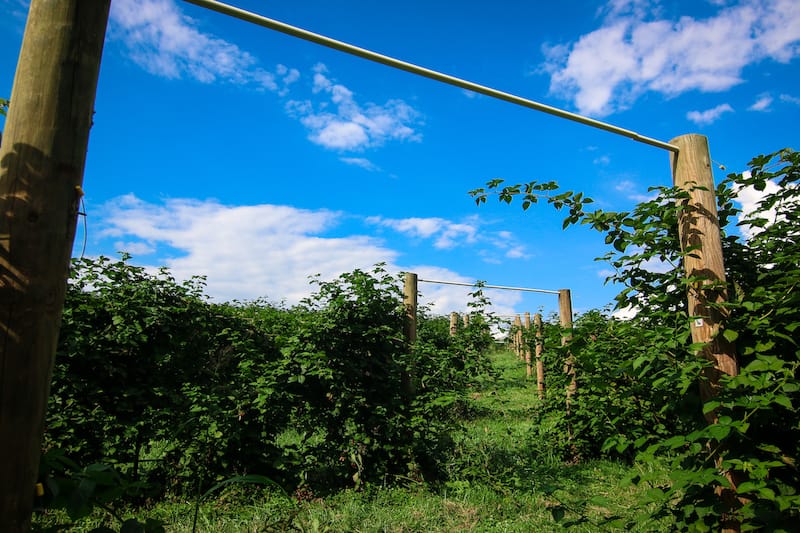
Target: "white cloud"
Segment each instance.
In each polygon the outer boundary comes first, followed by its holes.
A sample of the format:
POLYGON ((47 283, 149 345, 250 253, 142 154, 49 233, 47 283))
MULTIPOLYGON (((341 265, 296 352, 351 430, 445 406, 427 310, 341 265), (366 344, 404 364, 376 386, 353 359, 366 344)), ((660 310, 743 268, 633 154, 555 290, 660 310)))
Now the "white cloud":
POLYGON ((299 73, 280 64, 274 73, 259 67, 257 59, 250 53, 223 39, 202 31, 197 22, 183 13, 173 0, 114 0, 111 6, 109 36, 124 44, 131 59, 145 70, 156 75, 174 79, 188 77, 204 83, 222 82, 254 86, 276 92, 285 92, 290 84, 297 80, 299 73))
POLYGON ((359 235, 334 238, 321 235, 338 223, 342 214, 325 210, 307 210, 275 205, 229 206, 213 201, 171 199, 159 204, 145 202, 132 195, 115 198, 105 206, 105 235, 125 239, 131 242, 138 240, 178 251, 164 262, 178 278, 183 279, 199 274, 207 276, 209 295, 221 299, 250 299, 262 296, 294 303, 311 293, 307 277, 319 273, 326 279, 357 268, 367 269, 379 262, 393 262, 398 254, 374 239, 359 235))
POLYGON ((689 111, 686 116, 687 119, 698 125, 708 125, 714 122, 718 119, 725 113, 734 111, 732 107, 729 104, 725 103, 704 111, 689 111))
POLYGON ((524 245, 520 243, 512 233, 506 230, 496 231, 488 231, 483 227, 487 224, 476 216, 469 217, 459 223, 439 217, 412 217, 401 219, 386 218, 378 216, 373 216, 365 219, 367 224, 388 228, 413 238, 422 239, 429 239, 433 241, 433 247, 440 250, 449 250, 460 247, 470 246, 478 248, 477 253, 486 263, 500 264, 503 257, 510 259, 526 259, 531 257, 524 245))
POLYGON ((396 231, 413 237, 426 238, 434 238, 434 247, 438 249, 451 249, 464 244, 475 243, 479 227, 475 222, 459 223, 436 217, 423 218, 413 217, 402 219, 395 219, 379 217, 369 217, 366 221, 371 224, 390 228, 396 231))
POLYGON ((785 94, 781 94, 779 99, 783 102, 789 103, 797 105, 800 105, 800 98, 791 95, 785 94))
MULTIPOLYGON (((399 266, 396 261, 399 254, 376 239, 362 235, 331 237, 323 235, 336 226, 345 214, 326 210, 308 210, 278 205, 228 206, 212 200, 171 199, 158 203, 146 202, 131 194, 110 200, 103 208, 101 238, 112 238, 132 253, 157 253, 158 264, 144 265, 151 269, 165 264, 178 279, 187 279, 195 274, 207 277, 207 294, 218 301, 245 300, 263 297, 293 305, 314 291, 308 277, 319 273, 325 281, 357 268, 369 270, 377 263, 385 261, 388 272, 413 271, 422 278, 471 283, 475 282, 449 269, 429 265, 399 266)), ((419 304, 431 304, 437 313, 462 312, 466 310, 470 288, 440 285, 421 285, 422 297, 419 304)), ((522 296, 506 291, 487 291, 494 304, 493 311, 509 314, 522 296)))
POLYGON ((339 159, 346 164, 356 166, 368 171, 373 172, 380 171, 380 168, 369 160, 365 158, 349 157, 343 157, 339 159))
POLYGON ((149 255, 156 251, 156 248, 150 243, 141 241, 127 242, 118 241, 114 243, 115 249, 119 252, 123 252, 133 255, 131 256, 149 255))
POLYGON ((685 17, 675 20, 659 19, 658 2, 614 0, 607 4, 603 25, 572 43, 543 46, 546 59, 543 70, 551 75, 550 92, 572 100, 581 113, 603 116, 627 107, 644 92, 654 91, 670 97, 689 91, 716 92, 726 90, 742 81, 742 71, 745 66, 767 59, 787 63, 800 54, 800 5, 794 0, 743 0, 731 6, 720 5, 715 16, 704 19, 685 17))
POLYGON ((627 179, 621 179, 614 187, 615 191, 625 196, 625 197, 638 203, 647 202, 653 200, 657 197, 657 193, 652 193, 646 194, 639 192, 639 186, 634 181, 627 179))
MULTIPOLYGON (((780 188, 774 181, 768 180, 763 191, 759 191, 751 186, 740 188, 736 193, 735 199, 741 206, 742 211, 738 217, 739 223, 746 219, 754 213, 765 196, 777 192, 780 188)), ((747 239, 749 239, 764 229, 744 224, 739 226, 741 234, 747 239)), ((778 218, 775 208, 759 214, 759 218, 764 218, 773 223, 778 218)), ((749 171, 745 171, 744 176, 749 178, 749 171)))
POLYGON ((338 150, 360 150, 381 145, 390 140, 399 140, 420 141, 421 135, 414 129, 420 124, 419 113, 403 101, 395 99, 379 105, 373 103, 359 104, 351 90, 328 77, 326 66, 319 64, 314 70, 312 93, 327 98, 315 105, 311 100, 290 100, 286 106, 287 112, 298 119, 310 131, 309 140, 327 148, 338 150))
POLYGON ((769 111, 771 106, 773 102, 773 98, 768 94, 761 94, 758 98, 747 110, 754 111, 769 111))

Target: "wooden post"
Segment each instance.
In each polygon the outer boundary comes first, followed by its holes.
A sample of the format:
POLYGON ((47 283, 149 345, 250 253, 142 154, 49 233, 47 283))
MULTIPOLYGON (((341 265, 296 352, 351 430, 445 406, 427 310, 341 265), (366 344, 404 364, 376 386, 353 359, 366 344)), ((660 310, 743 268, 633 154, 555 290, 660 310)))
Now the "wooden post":
POLYGON ((535 339, 536 337, 535 351, 537 386, 538 394, 540 399, 544 398, 545 385, 544 376, 544 366, 542 358, 543 346, 543 337, 542 318, 540 313, 536 313, 534 317, 535 339))
POLYGON ((404 332, 407 343, 410 345, 416 342, 417 332, 416 324, 417 320, 417 307, 418 279, 417 274, 406 271, 404 281, 404 289, 403 296, 405 311, 405 328, 404 332))
POLYGON ((465 328, 469 326, 470 318, 469 313, 464 313, 463 317, 463 325, 465 328))
MULTIPOLYGON (((671 165, 674 185, 689 192, 689 198, 679 216, 679 234, 682 251, 692 250, 683 259, 687 278, 696 278, 688 290, 688 312, 693 343, 705 343, 700 355, 712 363, 700 384, 701 399, 706 403, 717 394, 721 375, 736 376, 739 372, 734 346, 720 334, 720 327, 725 317, 719 305, 727 300, 726 281, 711 161, 707 137, 695 134, 686 134, 669 141, 680 149, 679 153, 671 155, 671 165)), ((725 472, 732 489, 721 489, 717 491, 727 509, 734 509, 742 500, 737 501, 736 488, 742 481, 734 472, 725 472)), ((723 527, 724 532, 740 531, 740 524, 731 518, 723 527)), ((717 412, 713 410, 704 414, 709 424, 717 423, 717 412)), ((721 454, 716 458, 719 465, 722 459, 721 454)))
MULTIPOLYGON (((568 438, 571 442, 573 438, 573 433, 571 421, 571 407, 572 399, 577 391, 577 387, 574 355, 571 351, 567 353, 564 366, 564 371, 567 376, 568 382, 566 388, 566 413, 568 438)), ((567 344, 572 338, 571 330, 572 326, 572 309, 571 294, 569 289, 559 289, 559 312, 560 324, 563 330, 562 339, 562 346, 567 344)))
MULTIPOLYGON (((571 293, 569 289, 559 289, 559 314, 560 324, 564 332, 562 336, 562 346, 567 344, 572 337, 571 331, 572 325, 572 310, 571 293)), ((577 388, 574 364, 574 355, 570 352, 566 358, 564 370, 569 377, 570 381, 567 387, 567 394, 568 404, 570 399, 575 393, 577 388)))
MULTIPOLYGON (((418 279, 417 274, 406 271, 404 281, 403 301, 405 310, 404 331, 404 335, 409 353, 413 350, 413 346, 416 342, 417 336, 417 311, 418 279)), ((415 367, 412 365, 409 370, 403 370, 401 374, 401 389, 403 396, 407 402, 410 402, 416 394, 415 375, 415 367)))
POLYGON ((529 378, 532 376, 532 355, 529 342, 531 325, 531 317, 530 312, 525 312, 524 317, 524 323, 525 333, 524 338, 524 357, 526 364, 526 377, 529 378))
POLYGON ((5 532, 29 531, 49 388, 80 201, 84 168, 110 0, 32 0, 22 43, 0 155, 0 366, 0 527, 5 532))
POLYGON ((522 344, 521 341, 521 331, 522 323, 520 315, 516 315, 513 326, 513 340, 514 350, 517 357, 521 357, 522 344))
POLYGON ((456 335, 457 334, 458 322, 458 314, 455 312, 451 312, 450 317, 450 336, 452 337, 456 335))
MULTIPOLYGON (((687 297, 693 343, 708 343, 702 354, 714 364, 714 371, 704 392, 706 401, 713 396, 721 375, 738 376, 738 366, 733 345, 719 334, 721 322, 725 318, 717 305, 727 301, 726 280, 722 251, 721 238, 707 138, 695 133, 674 138, 671 142, 680 148, 678 156, 673 155, 671 161, 675 186, 689 191, 690 199, 687 206, 681 213, 678 227, 682 250, 693 249, 691 253, 683 258, 686 276, 702 278, 689 289, 687 297), (707 190, 692 189, 692 184, 707 190)), ((708 420, 713 422, 714 412, 708 420)))

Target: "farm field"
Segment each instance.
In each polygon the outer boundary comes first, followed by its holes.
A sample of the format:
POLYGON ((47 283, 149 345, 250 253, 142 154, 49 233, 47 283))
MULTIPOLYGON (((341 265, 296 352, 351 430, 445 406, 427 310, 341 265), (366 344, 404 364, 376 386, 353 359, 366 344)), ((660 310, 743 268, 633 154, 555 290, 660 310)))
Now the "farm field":
MULTIPOLYGON (((490 532, 561 531, 568 527, 572 531, 612 531, 619 528, 603 521, 614 514, 629 521, 635 518, 644 490, 624 480, 646 469, 652 473, 653 465, 627 465, 617 461, 597 459, 567 464, 546 448, 549 436, 536 433, 549 431, 546 427, 535 428, 531 421, 538 404, 535 380, 525 379, 525 365, 510 351, 498 351, 490 355, 496 374, 470 395, 470 406, 463 420, 465 429, 456 439, 447 466, 450 479, 437 489, 417 482, 401 487, 369 485, 360 490, 344 490, 324 497, 290 498, 275 490, 233 484, 203 502, 197 513, 196 531, 219 532, 262 531, 345 532, 422 532, 483 531, 490 532), (554 513, 559 516, 564 512, 561 524, 554 521, 554 513)), ((186 532, 193 530, 195 502, 187 499, 166 502, 138 509, 127 509, 120 514, 134 516, 141 522, 150 517, 163 523, 167 531, 186 532)), ((107 513, 97 510, 93 515, 72 527, 70 531, 91 531, 105 523, 115 527, 107 513)), ((65 515, 51 512, 36 517, 35 530, 42 531, 65 515)), ((641 531, 653 530, 654 523, 643 524, 641 531)))

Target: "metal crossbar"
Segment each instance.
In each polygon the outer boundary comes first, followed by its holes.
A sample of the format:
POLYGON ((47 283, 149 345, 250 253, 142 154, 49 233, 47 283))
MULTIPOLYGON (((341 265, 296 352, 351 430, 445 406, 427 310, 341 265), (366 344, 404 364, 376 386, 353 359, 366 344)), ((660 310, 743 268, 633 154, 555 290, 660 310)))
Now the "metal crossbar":
POLYGON ((414 74, 511 103, 626 137, 638 142, 666 150, 678 154, 679 148, 675 145, 642 135, 629 130, 521 97, 429 69, 318 34, 214 0, 183 0, 189 3, 215 11, 248 22, 292 36, 414 74))

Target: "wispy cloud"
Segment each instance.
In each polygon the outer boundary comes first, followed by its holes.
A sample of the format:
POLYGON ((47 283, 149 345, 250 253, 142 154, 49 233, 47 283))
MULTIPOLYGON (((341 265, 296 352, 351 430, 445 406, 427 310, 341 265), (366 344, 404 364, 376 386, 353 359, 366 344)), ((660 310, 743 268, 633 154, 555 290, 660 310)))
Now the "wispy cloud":
POLYGON ((632 200, 639 203, 653 200, 658 196, 654 193, 642 193, 639 185, 633 181, 628 179, 623 179, 614 184, 614 190, 628 199, 632 200))
POLYGON ((796 97, 791 95, 785 94, 781 94, 779 99, 783 102, 789 103, 791 104, 800 105, 800 97, 796 97))
POLYGON ((725 103, 704 111, 689 111, 686 116, 688 120, 698 125, 708 125, 719 119, 723 114, 734 111, 732 107, 729 104, 725 103))
POLYGON ((375 172, 380 171, 380 168, 369 160, 369 159, 357 157, 341 157, 340 160, 346 164, 359 167, 370 172, 375 172))
POLYGON ((661 19, 657 1, 613 0, 606 5, 602 26, 571 43, 544 46, 546 61, 543 68, 551 77, 550 92, 573 101, 579 111, 586 114, 602 116, 630 106, 643 92, 652 91, 671 97, 689 91, 716 92, 726 90, 743 81, 742 72, 745 66, 768 59, 785 63, 800 55, 800 8, 795 0, 743 0, 729 6, 718 2, 719 9, 714 16, 704 19, 685 16, 677 20, 661 19))
POLYGON ((400 219, 387 218, 376 216, 365 219, 368 223, 389 228, 415 238, 434 238, 434 247, 438 249, 451 249, 461 245, 475 243, 479 228, 474 222, 455 222, 436 217, 424 218, 415 217, 400 219))
POLYGON ((130 59, 150 73, 172 79, 189 78, 204 83, 222 82, 255 87, 281 93, 300 76, 298 71, 279 65, 273 73, 260 67, 257 58, 232 43, 203 31, 195 20, 185 15, 172 0, 114 0, 111 7, 109 35, 124 44, 130 59))
MULTIPOLYGON (((417 129, 421 122, 419 113, 401 99, 392 99, 383 104, 359 103, 350 89, 330 78, 325 65, 314 66, 312 74, 311 98, 299 99, 290 95, 301 76, 299 69, 280 64, 270 70, 263 67, 256 56, 233 43, 203 30, 198 22, 185 14, 173 0, 116 0, 112 3, 110 37, 122 43, 131 60, 149 73, 170 79, 192 79, 202 83, 225 83, 269 91, 289 99, 285 110, 308 129, 311 141, 324 147, 342 151, 357 151, 381 145, 390 140, 420 141, 421 135, 417 129)), ((370 170, 376 170, 365 159, 351 158, 342 161, 370 170)))
POLYGON ((298 118, 309 131, 309 139, 313 142, 330 149, 346 151, 360 150, 381 145, 390 140, 402 140, 419 141, 422 137, 416 129, 420 122, 419 113, 403 101, 396 99, 390 100, 382 105, 371 103, 361 104, 356 101, 354 94, 350 89, 330 78, 326 66, 319 64, 314 68, 313 87, 313 94, 322 100, 315 102, 310 99, 288 101, 286 108, 290 115, 298 118))
POLYGON ((758 98, 747 110, 754 111, 769 111, 772 104, 774 100, 771 95, 767 94, 761 94, 758 98))
POLYGON ((485 228, 486 223, 479 218, 473 216, 459 222, 437 217, 413 217, 397 219, 374 216, 365 219, 365 223, 387 228, 416 239, 425 239, 432 240, 434 248, 441 250, 449 250, 460 247, 469 246, 475 246, 484 247, 477 252, 486 262, 499 263, 502 257, 513 259, 527 259, 530 255, 523 244, 519 242, 511 232, 505 231, 490 231, 485 228))

